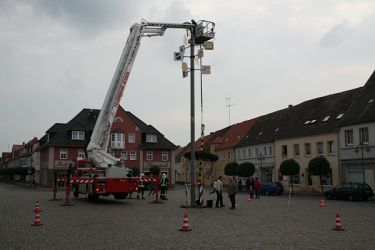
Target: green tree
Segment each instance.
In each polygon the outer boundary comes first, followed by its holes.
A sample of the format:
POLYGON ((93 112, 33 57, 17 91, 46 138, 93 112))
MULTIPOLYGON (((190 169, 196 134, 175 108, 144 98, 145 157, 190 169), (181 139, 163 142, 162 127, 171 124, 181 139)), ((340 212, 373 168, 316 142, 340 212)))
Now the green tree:
POLYGON ((138 168, 132 168, 133 177, 134 176, 140 176, 140 169, 138 168))
POLYGON ((323 191, 322 179, 322 175, 329 175, 330 171, 330 164, 326 158, 322 156, 318 156, 318 157, 311 159, 308 165, 308 173, 314 176, 319 176, 321 189, 323 196, 324 189, 323 191))
POLYGON ((292 193, 294 193, 293 186, 293 176, 299 174, 300 170, 300 167, 298 163, 293 159, 287 159, 289 160, 284 160, 280 165, 280 173, 283 175, 288 176, 290 177, 290 181, 292 188, 292 193))
POLYGON ((241 177, 249 177, 253 175, 255 171, 255 167, 253 163, 247 162, 243 162, 245 163, 241 163, 238 167, 238 175, 241 177))
POLYGON ((224 169, 224 174, 228 176, 234 176, 238 174, 238 166, 239 166, 237 162, 231 162, 227 164, 226 165, 224 169))
POLYGON ((150 170, 150 174, 153 176, 159 176, 160 172, 160 167, 155 165, 151 167, 150 170))
MULTIPOLYGON (((195 159, 198 160, 213 162, 216 162, 218 160, 218 156, 214 154, 209 153, 204 151, 195 151, 195 159)), ((184 154, 184 158, 190 160, 191 156, 191 152, 187 152, 184 154)))

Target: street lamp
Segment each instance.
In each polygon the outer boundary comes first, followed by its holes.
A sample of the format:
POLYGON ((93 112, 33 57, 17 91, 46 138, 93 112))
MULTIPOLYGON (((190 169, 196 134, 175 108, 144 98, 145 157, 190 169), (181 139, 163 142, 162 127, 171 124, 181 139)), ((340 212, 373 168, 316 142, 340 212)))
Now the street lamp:
POLYGON ((257 160, 260 161, 260 176, 261 182, 263 182, 262 175, 262 163, 265 159, 265 158, 261 152, 257 157, 257 160))
MULTIPOLYGON (((183 77, 188 77, 188 71, 190 70, 190 110, 191 144, 190 159, 191 181, 191 207, 195 207, 195 200, 196 202, 195 193, 196 172, 195 163, 195 93, 195 70, 194 65, 195 53, 195 49, 194 49, 196 45, 204 45, 210 40, 215 38, 215 23, 209 21, 203 20, 198 21, 198 23, 193 20, 190 21, 192 25, 189 29, 190 33, 190 37, 189 41, 190 45, 190 69, 186 63, 182 62, 182 69, 183 77)), ((180 46, 179 51, 174 53, 174 57, 176 61, 183 61, 185 49, 185 46, 180 46)), ((208 49, 213 49, 213 45, 211 41, 209 44, 208 49)), ((200 50, 199 56, 202 57, 203 50, 200 50)))
POLYGON ((364 142, 360 142, 360 144, 356 147, 355 152, 358 153, 360 149, 361 151, 361 158, 362 168, 362 172, 363 184, 365 184, 365 174, 364 157, 364 151, 365 149, 367 153, 368 151, 369 153, 370 149, 368 145, 363 143, 364 142))

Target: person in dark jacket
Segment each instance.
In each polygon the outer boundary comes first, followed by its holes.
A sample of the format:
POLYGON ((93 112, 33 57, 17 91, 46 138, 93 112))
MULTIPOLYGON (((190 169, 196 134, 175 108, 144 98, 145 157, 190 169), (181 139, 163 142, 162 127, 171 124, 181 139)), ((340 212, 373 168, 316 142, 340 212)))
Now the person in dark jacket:
POLYGON ((232 178, 229 179, 228 190, 228 195, 231 202, 231 206, 230 209, 235 209, 235 198, 236 194, 238 191, 237 186, 235 182, 232 178))

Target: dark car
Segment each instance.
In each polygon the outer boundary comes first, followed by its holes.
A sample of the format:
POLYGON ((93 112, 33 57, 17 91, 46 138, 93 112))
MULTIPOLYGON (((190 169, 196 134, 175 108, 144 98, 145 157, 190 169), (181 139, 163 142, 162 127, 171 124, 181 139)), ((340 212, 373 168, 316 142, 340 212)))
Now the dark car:
POLYGON ((337 199, 358 200, 367 200, 371 197, 374 196, 374 192, 368 184, 353 183, 350 183, 346 184, 342 184, 338 185, 332 189, 330 190, 325 191, 324 194, 327 199, 337 199))
POLYGON ((279 182, 269 182, 267 183, 261 184, 259 191, 260 194, 264 194, 268 195, 271 194, 277 194, 281 195, 284 191, 284 189, 281 183, 279 182))

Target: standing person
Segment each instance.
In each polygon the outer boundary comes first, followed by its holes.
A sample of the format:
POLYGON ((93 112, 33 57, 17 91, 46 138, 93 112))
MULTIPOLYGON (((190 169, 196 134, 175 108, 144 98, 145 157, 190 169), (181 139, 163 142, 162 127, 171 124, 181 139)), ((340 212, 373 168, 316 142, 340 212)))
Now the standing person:
POLYGON ((250 196, 252 200, 253 198, 254 193, 255 191, 255 182, 253 176, 250 181, 250 186, 251 190, 250 191, 250 196))
POLYGON ((246 187, 248 192, 250 193, 250 186, 251 184, 249 176, 246 180, 246 187))
POLYGON ((235 209, 235 198, 237 191, 237 186, 235 182, 232 178, 229 179, 228 190, 228 195, 230 199, 231 203, 231 205, 230 209, 235 209))
POLYGON ((243 179, 239 178, 238 183, 238 189, 240 193, 242 190, 242 180, 243 179))
POLYGON ((138 184, 137 199, 145 199, 144 192, 145 190, 144 175, 142 172, 140 175, 140 178, 138 184))
POLYGON ((260 187, 260 183, 258 177, 256 177, 254 182, 255 194, 255 198, 258 199, 260 198, 259 191, 260 187))
POLYGON ((166 175, 166 173, 164 173, 163 172, 162 177, 160 181, 160 185, 161 191, 160 198, 163 200, 168 200, 167 197, 167 192, 169 184, 169 181, 166 175))
POLYGON ((219 177, 214 184, 215 185, 214 187, 216 191, 217 196, 216 203, 216 208, 218 208, 220 204, 220 208, 221 207, 224 207, 223 200, 222 192, 223 190, 223 184, 221 180, 222 180, 222 176, 219 176, 219 177))

